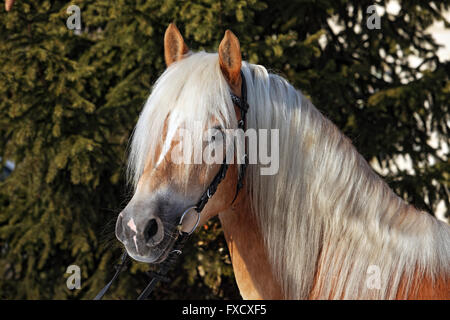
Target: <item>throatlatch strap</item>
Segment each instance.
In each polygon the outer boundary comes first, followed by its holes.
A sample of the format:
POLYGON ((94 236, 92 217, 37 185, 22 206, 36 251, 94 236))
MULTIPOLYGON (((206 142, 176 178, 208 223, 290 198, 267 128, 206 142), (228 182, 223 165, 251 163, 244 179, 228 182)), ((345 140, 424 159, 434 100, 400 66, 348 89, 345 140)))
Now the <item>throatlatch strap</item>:
MULTIPOLYGON (((241 76, 242 80, 241 93, 242 99, 232 93, 231 92, 231 97, 234 104, 238 106, 241 112, 241 119, 238 124, 238 128, 243 130, 245 133, 246 127, 246 114, 249 108, 247 100, 247 93, 245 77, 241 69, 241 76)), ((246 170, 248 163, 248 158, 247 149, 245 141, 245 135, 244 138, 244 147, 245 151, 244 158, 244 163, 240 165, 238 176, 238 180, 237 184, 236 191, 232 204, 236 200, 240 190, 244 187, 243 186, 246 170)))

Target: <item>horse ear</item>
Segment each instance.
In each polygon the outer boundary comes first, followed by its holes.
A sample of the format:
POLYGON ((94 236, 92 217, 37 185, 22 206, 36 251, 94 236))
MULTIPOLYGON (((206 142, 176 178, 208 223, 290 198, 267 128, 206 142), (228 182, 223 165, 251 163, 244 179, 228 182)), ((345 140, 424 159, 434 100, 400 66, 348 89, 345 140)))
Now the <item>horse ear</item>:
POLYGON ((240 86, 241 77, 240 73, 242 60, 240 49, 240 45, 237 38, 230 30, 226 30, 224 37, 220 43, 218 52, 219 54, 219 62, 222 72, 230 85, 235 86, 240 86))
POLYGON ((10 11, 14 3, 14 0, 6 0, 5 3, 5 9, 6 11, 10 11))
POLYGON ((181 59, 187 52, 188 54, 189 49, 185 43, 182 36, 180 32, 173 22, 171 23, 166 30, 164 38, 164 49, 165 61, 168 68, 172 63, 181 59))

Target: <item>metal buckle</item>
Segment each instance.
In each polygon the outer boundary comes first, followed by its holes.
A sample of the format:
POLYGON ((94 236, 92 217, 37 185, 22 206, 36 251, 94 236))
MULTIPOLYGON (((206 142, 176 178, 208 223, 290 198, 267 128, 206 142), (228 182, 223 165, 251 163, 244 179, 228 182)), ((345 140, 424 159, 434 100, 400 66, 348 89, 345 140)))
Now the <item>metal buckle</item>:
POLYGON ((190 210, 194 209, 194 210, 197 214, 197 220, 194 226, 188 234, 188 235, 192 234, 197 227, 199 223, 200 219, 200 213, 196 210, 196 206, 191 206, 184 211, 180 219, 178 226, 178 230, 181 235, 182 229, 182 223, 185 216, 190 210))

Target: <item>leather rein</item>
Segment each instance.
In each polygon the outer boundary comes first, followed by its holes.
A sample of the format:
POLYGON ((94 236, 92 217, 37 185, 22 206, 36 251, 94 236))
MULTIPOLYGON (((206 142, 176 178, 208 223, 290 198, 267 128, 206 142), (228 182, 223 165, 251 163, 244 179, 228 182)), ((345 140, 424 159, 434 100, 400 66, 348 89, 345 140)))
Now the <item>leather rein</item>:
MULTIPOLYGON (((196 205, 185 210, 181 217, 173 236, 177 238, 171 251, 163 262, 159 266, 158 272, 149 272, 152 278, 146 287, 137 298, 137 300, 146 300, 154 288, 159 281, 166 282, 170 280, 165 276, 169 270, 176 262, 178 257, 182 252, 182 250, 189 236, 196 228, 200 220, 200 214, 210 198, 215 194, 219 185, 225 177, 228 169, 228 165, 224 159, 219 170, 208 187, 202 195, 196 205), (191 231, 187 232, 182 231, 182 223, 184 218, 193 208, 197 214, 197 221, 191 231)), ((230 92, 231 97, 233 104, 239 108, 241 113, 241 118, 238 122, 238 129, 246 130, 246 114, 249 108, 247 101, 246 81, 244 75, 241 70, 242 85, 241 88, 241 98, 230 92)), ((101 300, 116 279, 127 263, 129 258, 125 249, 122 255, 120 264, 115 266, 116 271, 113 277, 101 291, 95 296, 94 300, 101 300)), ((247 165, 247 150, 245 150, 244 159, 244 163, 241 163, 238 172, 238 180, 236 188, 236 192, 232 204, 234 202, 243 186, 243 182, 247 165)))

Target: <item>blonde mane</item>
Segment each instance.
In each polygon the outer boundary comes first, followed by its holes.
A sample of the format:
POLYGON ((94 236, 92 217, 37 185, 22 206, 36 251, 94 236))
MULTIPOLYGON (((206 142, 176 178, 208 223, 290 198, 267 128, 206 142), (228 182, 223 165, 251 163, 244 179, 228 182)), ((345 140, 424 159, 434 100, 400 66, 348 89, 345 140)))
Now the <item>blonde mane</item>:
MULTIPOLYGON (((447 226, 425 213, 418 212, 393 193, 389 188, 374 172, 345 136, 328 120, 297 90, 279 76, 269 73, 264 67, 243 62, 242 68, 246 81, 250 108, 247 117, 247 128, 264 129, 279 129, 280 144, 279 172, 275 175, 261 175, 258 165, 249 165, 246 178, 247 191, 251 198, 252 210, 259 224, 274 275, 280 283, 286 298, 295 299, 317 298, 376 299, 395 298, 402 277, 407 290, 415 272, 433 277, 438 274, 450 274, 450 232, 447 226), (379 267, 381 272, 381 289, 372 289, 367 284, 369 266, 379 267)), ((135 187, 147 163, 157 163, 157 146, 164 144, 162 140, 166 118, 177 127, 181 122, 188 126, 194 119, 207 125, 212 117, 219 120, 223 127, 230 128, 236 127, 236 117, 226 81, 220 71, 217 54, 198 52, 171 65, 157 81, 137 123, 131 145, 128 168, 131 182, 135 187)))
POLYGON ((313 106, 311 102, 279 76, 268 73, 265 67, 245 64, 243 68, 247 80, 248 96, 250 107, 249 126, 260 128, 278 128, 280 137, 280 154, 279 173, 274 176, 262 176, 255 167, 249 169, 248 184, 252 199, 253 211, 258 219, 274 274, 280 283, 287 299, 304 299, 311 297, 322 299, 384 299, 395 298, 402 276, 407 281, 403 284, 407 291, 415 271, 427 275, 450 274, 450 232, 448 226, 427 214, 416 210, 399 198, 376 174, 343 134, 313 106), (380 289, 375 289, 367 285, 369 266, 379 267, 381 274, 380 289))

